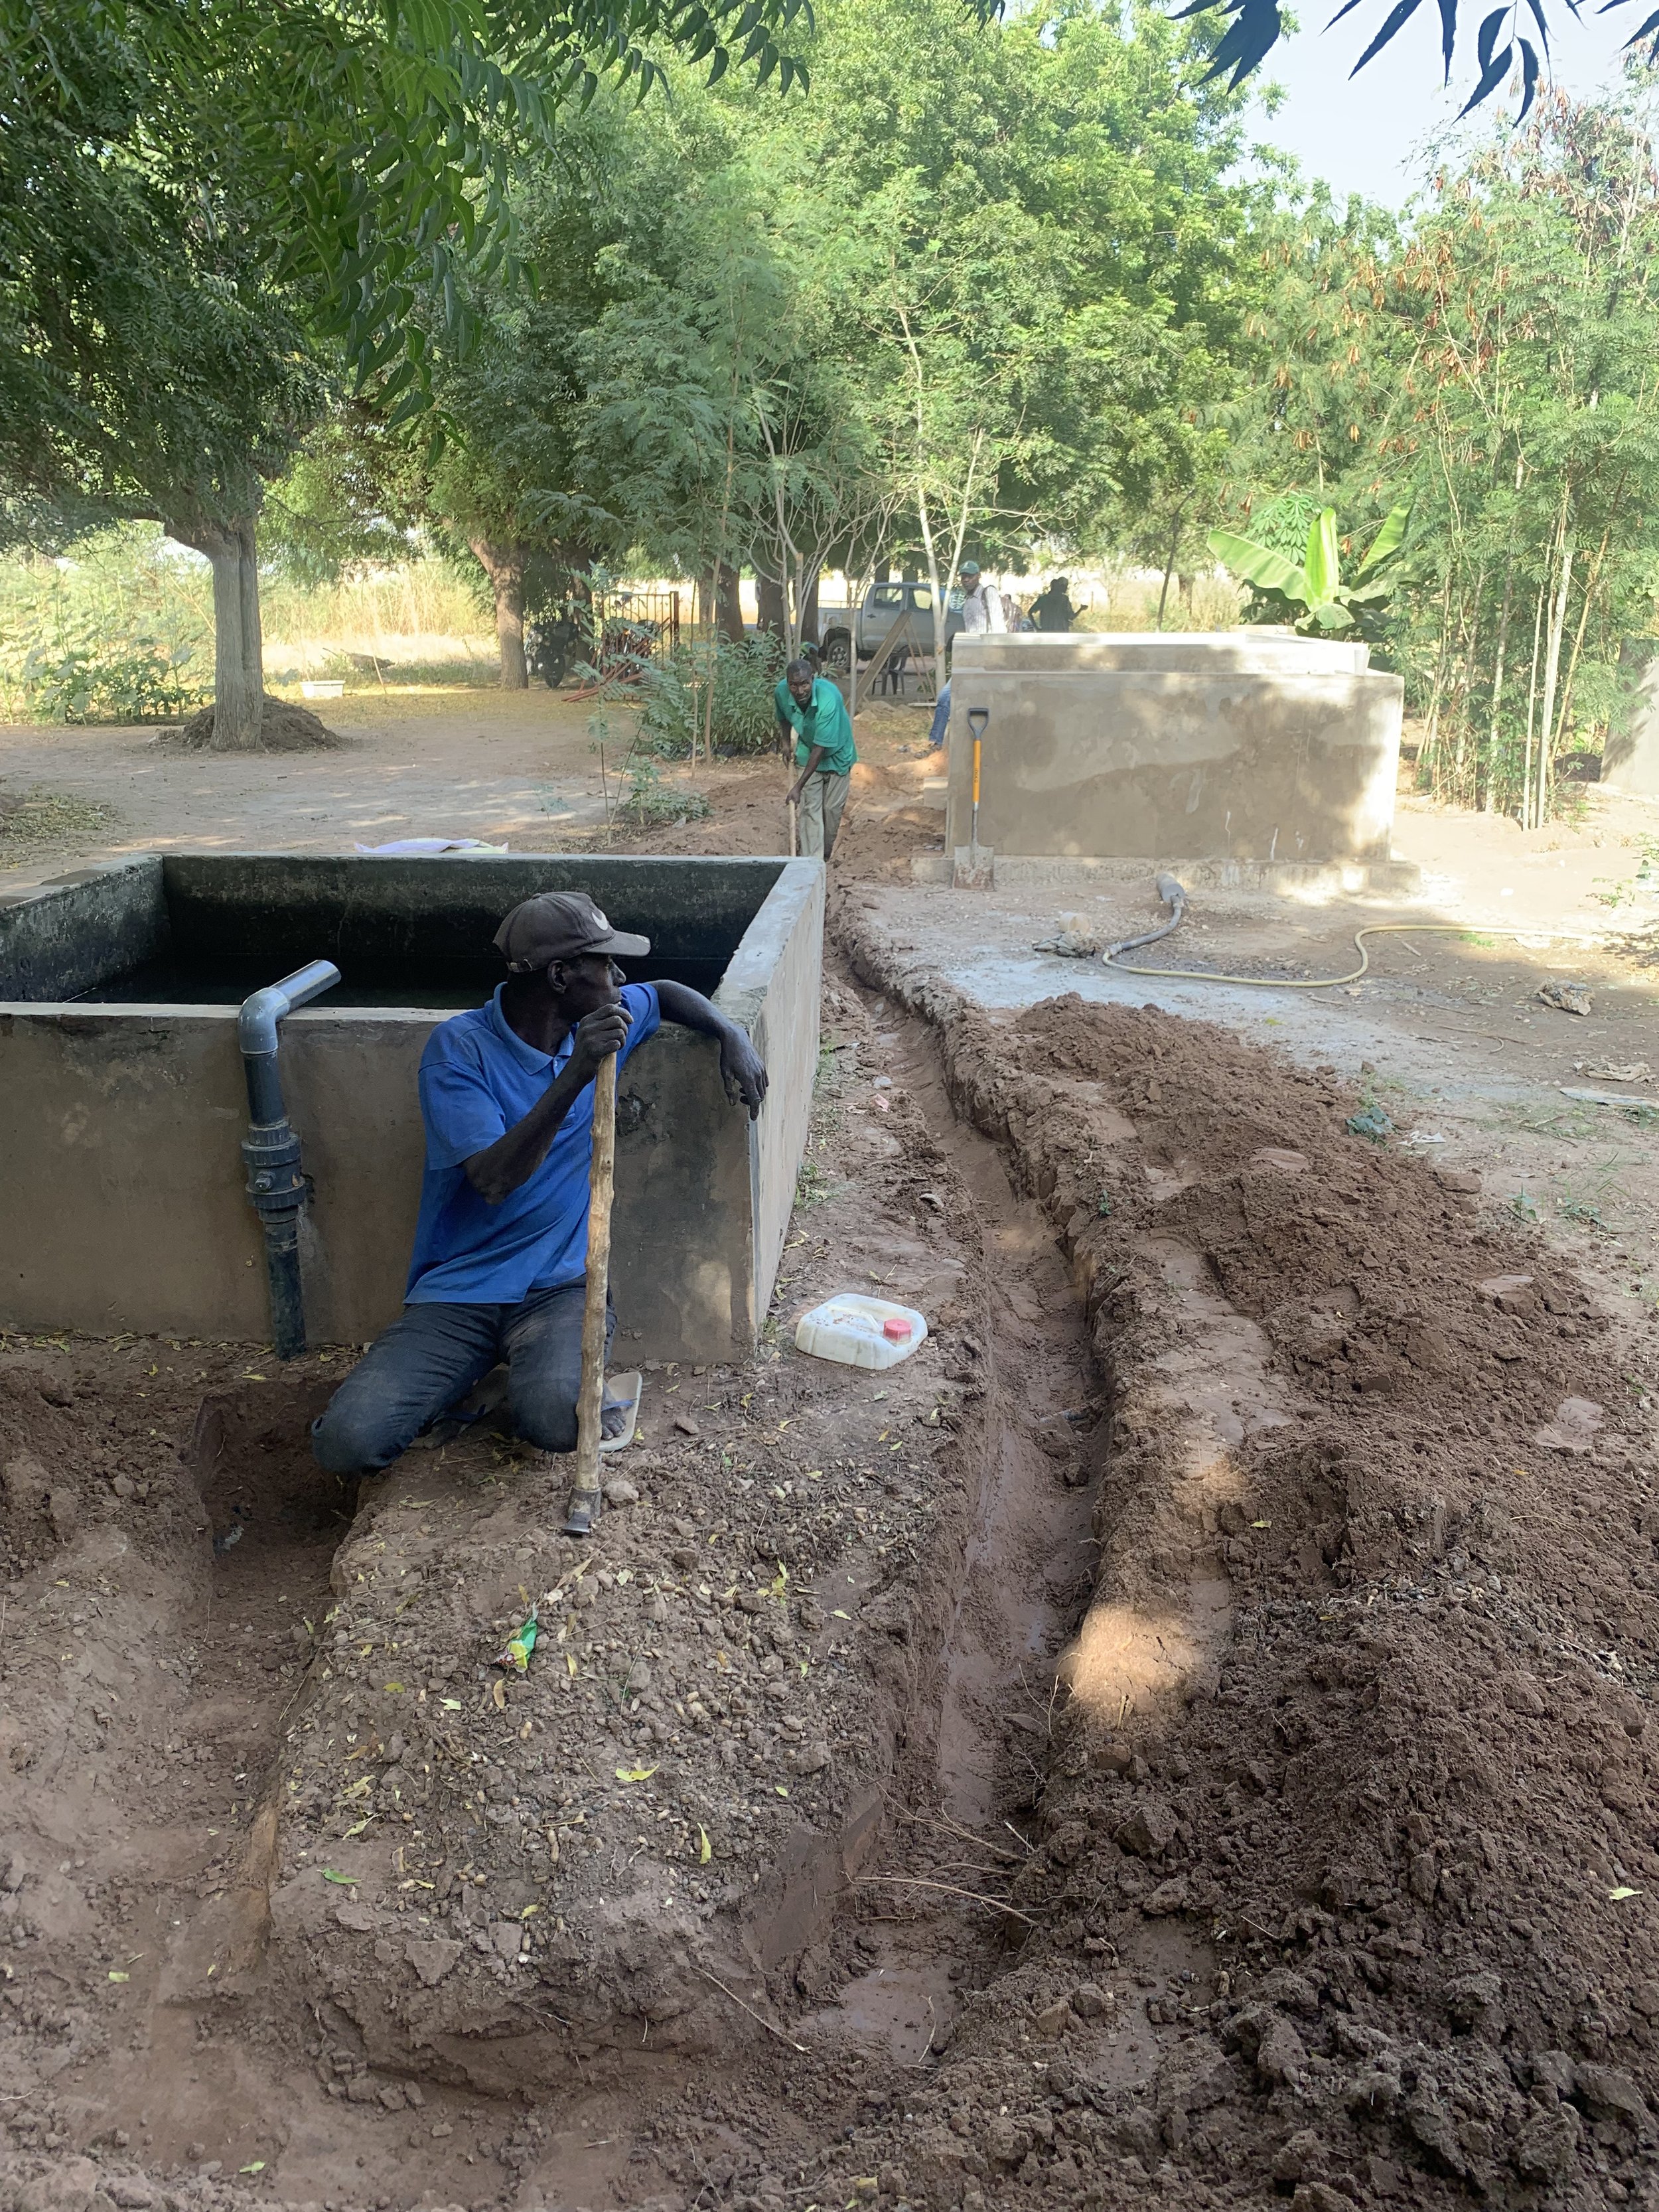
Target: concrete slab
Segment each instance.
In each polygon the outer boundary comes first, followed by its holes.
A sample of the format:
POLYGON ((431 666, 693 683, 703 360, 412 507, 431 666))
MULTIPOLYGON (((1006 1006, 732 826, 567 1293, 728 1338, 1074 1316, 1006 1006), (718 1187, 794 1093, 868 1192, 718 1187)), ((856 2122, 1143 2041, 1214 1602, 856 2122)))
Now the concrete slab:
MULTIPOLYGON (((1597 1018, 1582 1022, 1540 1008, 1532 998, 1540 975, 1577 975, 1615 934, 1545 920, 1518 945, 1494 938, 1371 940, 1379 965, 1361 984, 1307 988, 1310 978, 1344 972, 1355 964, 1352 931, 1378 921, 1453 922, 1478 933, 1485 918, 1428 902, 1306 907, 1256 894, 1200 902, 1178 936, 1133 957, 1140 965, 1277 970, 1294 979, 1276 985, 1180 981, 1036 951, 1035 940, 1053 933, 1057 908, 1005 889, 966 896, 912 886, 865 894, 857 932, 880 937, 883 969, 956 991, 989 1012, 1011 1015, 1066 993, 1092 1003, 1154 1006, 1186 1018, 1217 1022, 1250 1041, 1354 1074, 1369 1064, 1431 1098, 1450 1095, 1514 1100, 1586 1079, 1573 1073, 1574 1052, 1619 1050, 1604 1026, 1602 982, 1596 984, 1597 1018), (1453 974, 1518 969, 1530 979, 1503 992, 1504 1013, 1486 1012, 1490 988, 1483 988, 1474 1021, 1468 998, 1445 987, 1453 974)), ((1139 933, 1163 919, 1144 877, 1079 909, 1103 940, 1139 933)), ((1650 1027, 1650 985, 1624 984, 1619 1022, 1635 1018, 1650 1027)))

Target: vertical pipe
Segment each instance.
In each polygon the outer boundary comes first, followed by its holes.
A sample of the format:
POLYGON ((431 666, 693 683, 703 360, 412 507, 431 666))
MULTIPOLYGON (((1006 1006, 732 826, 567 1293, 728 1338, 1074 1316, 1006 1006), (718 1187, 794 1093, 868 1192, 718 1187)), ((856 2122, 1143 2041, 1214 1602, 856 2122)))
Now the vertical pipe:
POLYGON ((240 1152, 247 1170, 247 1194, 260 1218, 264 1241, 273 1347, 278 1358, 291 1359, 306 1349, 306 1328, 298 1248, 298 1218, 307 1197, 299 1139, 288 1121, 277 1066, 278 1022, 289 1012, 339 982, 339 971, 332 963, 319 960, 245 1000, 239 1012, 239 1040, 243 1054, 251 1124, 240 1152))

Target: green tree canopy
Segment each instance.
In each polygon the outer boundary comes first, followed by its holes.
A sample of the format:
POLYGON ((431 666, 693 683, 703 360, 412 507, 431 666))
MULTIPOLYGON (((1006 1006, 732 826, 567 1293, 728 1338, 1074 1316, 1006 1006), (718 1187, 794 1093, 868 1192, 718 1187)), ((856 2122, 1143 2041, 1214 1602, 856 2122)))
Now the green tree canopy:
POLYGON ((120 514, 157 513, 214 559, 218 639, 216 742, 256 743, 262 708, 254 528, 260 485, 320 403, 324 379, 340 374, 394 415, 425 401, 434 328, 463 350, 471 334, 465 279, 510 282, 521 246, 506 185, 515 149, 550 143, 560 100, 593 92, 602 74, 651 91, 663 74, 654 50, 706 61, 717 76, 736 59, 787 85, 798 64, 779 45, 801 0, 571 0, 536 18, 491 0, 394 0, 371 9, 337 0, 261 0, 216 15, 187 0, 0 0, 0 519, 29 539, 120 514))
POLYGON ((609 280, 614 296, 586 340, 582 475, 636 543, 701 573, 739 550, 765 577, 812 573, 825 556, 860 567, 873 550, 928 561, 941 584, 964 549, 995 560, 1053 541, 1093 551, 1120 542, 1161 499, 1187 506, 1218 472, 1225 434, 1212 418, 1254 349, 1244 323, 1266 291, 1249 241, 1273 197, 1273 182, 1239 182, 1240 102, 1203 82, 1208 43, 1147 9, 1126 29, 1117 9, 1076 0, 981 27, 951 0, 830 0, 805 48, 814 74, 807 98, 763 109, 747 88, 677 87, 672 113, 642 117, 609 280))
POLYGON ((1659 286, 1659 173, 1654 166, 1652 90, 1638 82, 1615 100, 1579 104, 1551 94, 1523 129, 1498 136, 1460 171, 1439 176, 1431 204, 1406 235, 1358 214, 1279 240, 1286 276, 1268 318, 1272 366, 1240 423, 1231 515, 1243 517, 1259 497, 1294 489, 1335 506, 1346 538, 1342 558, 1357 560, 1387 508, 1409 501, 1413 516, 1384 635, 1424 726, 1423 776, 1440 795, 1542 818, 1555 763, 1581 736, 1618 727, 1622 639, 1650 630, 1659 573, 1659 395, 1651 349, 1659 286))

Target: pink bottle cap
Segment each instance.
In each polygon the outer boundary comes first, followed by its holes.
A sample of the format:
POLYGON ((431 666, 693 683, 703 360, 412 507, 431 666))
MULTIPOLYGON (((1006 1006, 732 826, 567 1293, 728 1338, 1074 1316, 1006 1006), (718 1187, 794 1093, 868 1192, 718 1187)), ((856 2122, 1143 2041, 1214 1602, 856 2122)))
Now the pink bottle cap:
POLYGON ((891 1341, 902 1341, 913 1334, 913 1325, 906 1319, 894 1316, 885 1320, 883 1325, 884 1336, 891 1341))

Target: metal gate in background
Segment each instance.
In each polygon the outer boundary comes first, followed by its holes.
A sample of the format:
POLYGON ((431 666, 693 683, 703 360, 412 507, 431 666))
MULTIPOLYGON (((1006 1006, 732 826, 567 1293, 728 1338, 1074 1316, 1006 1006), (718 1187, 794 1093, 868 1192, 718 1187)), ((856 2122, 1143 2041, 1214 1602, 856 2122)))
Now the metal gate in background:
POLYGON ((618 587, 594 595, 592 601, 593 650, 589 659, 603 679, 613 682, 637 681, 648 664, 665 661, 681 641, 681 593, 655 592, 618 587))

